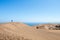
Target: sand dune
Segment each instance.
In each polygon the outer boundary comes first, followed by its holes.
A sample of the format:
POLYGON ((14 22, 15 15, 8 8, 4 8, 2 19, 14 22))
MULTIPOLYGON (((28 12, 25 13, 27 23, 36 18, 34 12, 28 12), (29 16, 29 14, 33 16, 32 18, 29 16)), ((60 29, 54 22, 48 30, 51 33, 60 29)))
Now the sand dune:
POLYGON ((36 25, 35 28, 38 29, 43 29, 54 30, 60 30, 60 24, 38 24, 40 25, 36 25))
POLYGON ((31 27, 25 24, 16 22, 9 22, 11 23, 0 24, 0 40, 60 40, 60 30, 58 31, 57 29, 56 31, 52 30, 53 31, 49 30, 45 30, 41 29, 40 31, 40 29, 36 29, 33 27, 31 27))

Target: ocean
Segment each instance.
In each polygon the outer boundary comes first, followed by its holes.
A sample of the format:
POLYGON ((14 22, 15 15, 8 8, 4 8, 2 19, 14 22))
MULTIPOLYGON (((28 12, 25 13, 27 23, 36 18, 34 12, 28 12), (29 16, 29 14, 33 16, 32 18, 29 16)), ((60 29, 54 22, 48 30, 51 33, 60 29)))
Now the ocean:
POLYGON ((24 23, 30 26, 33 26, 41 24, 60 24, 60 23, 45 23, 41 22, 43 23, 24 23))
POLYGON ((33 26, 41 24, 47 24, 45 23, 24 23, 30 26, 33 26))

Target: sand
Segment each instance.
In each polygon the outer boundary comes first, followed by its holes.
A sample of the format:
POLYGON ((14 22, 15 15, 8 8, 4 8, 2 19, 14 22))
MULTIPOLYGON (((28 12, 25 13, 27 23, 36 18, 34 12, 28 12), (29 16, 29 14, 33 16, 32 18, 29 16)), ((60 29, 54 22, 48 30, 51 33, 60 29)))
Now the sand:
POLYGON ((31 27, 23 23, 13 22, 9 22, 11 23, 0 24, 0 40, 60 40, 60 30, 48 30, 40 29, 36 29, 33 27, 31 27))

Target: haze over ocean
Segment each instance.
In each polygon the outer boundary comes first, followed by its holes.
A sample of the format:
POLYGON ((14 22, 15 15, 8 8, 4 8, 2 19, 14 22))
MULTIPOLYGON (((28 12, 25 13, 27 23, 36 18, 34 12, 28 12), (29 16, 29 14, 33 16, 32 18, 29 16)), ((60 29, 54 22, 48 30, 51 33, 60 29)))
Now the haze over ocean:
POLYGON ((60 0, 0 0, 0 22, 10 22, 10 20, 14 20, 14 22, 25 22, 29 23, 33 22, 34 23, 39 22, 37 23, 41 22, 45 22, 49 23, 60 22, 60 0))

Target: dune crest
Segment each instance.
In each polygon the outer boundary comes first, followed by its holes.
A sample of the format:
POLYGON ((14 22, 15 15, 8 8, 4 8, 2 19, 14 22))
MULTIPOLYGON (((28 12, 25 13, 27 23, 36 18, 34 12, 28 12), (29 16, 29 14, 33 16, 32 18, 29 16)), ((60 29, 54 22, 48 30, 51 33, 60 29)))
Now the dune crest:
POLYGON ((0 24, 0 40, 31 40, 22 36, 21 37, 19 32, 21 31, 21 29, 20 31, 18 26, 22 27, 20 26, 24 27, 29 25, 26 25, 21 23, 15 22, 12 22, 8 23, 0 24))

